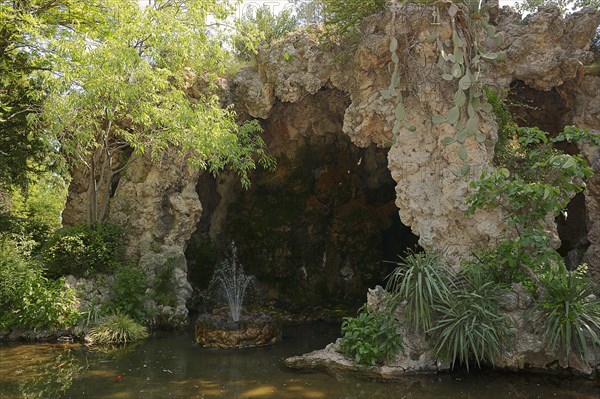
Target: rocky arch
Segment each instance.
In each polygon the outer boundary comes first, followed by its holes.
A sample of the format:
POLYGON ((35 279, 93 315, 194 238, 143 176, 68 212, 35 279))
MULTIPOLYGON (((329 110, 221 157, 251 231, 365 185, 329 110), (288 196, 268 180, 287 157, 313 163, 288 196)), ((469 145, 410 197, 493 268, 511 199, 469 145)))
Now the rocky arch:
POLYGON ((416 249, 418 238, 400 220, 395 202, 395 184, 387 167, 387 150, 372 145, 366 148, 356 147, 342 131, 344 113, 349 103, 348 96, 335 88, 321 88, 318 92, 292 104, 276 102, 269 118, 263 121, 265 140, 272 155, 277 158, 278 166, 276 172, 258 171, 253 175, 251 188, 244 192, 233 175, 215 179, 204 175, 197 187, 201 202, 211 207, 206 208, 186 252, 192 284, 198 289, 205 288, 216 258, 207 259, 204 252, 207 246, 213 248, 227 246, 230 240, 236 243, 239 256, 248 272, 257 277, 263 299, 294 307, 303 307, 328 303, 358 304, 363 302, 365 287, 381 284, 394 266, 383 261, 395 261, 409 249, 416 249))

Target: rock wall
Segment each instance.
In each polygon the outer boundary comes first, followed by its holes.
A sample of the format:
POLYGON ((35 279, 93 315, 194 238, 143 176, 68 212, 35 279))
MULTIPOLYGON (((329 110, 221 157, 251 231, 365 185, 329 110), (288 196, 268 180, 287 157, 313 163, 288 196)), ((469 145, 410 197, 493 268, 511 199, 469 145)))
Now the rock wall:
MULTIPOLYGON (((307 33, 297 33, 261 52, 258 58, 258 68, 245 70, 236 78, 235 97, 238 106, 250 115, 259 118, 269 118, 275 101, 295 102, 314 94, 322 87, 333 87, 349 94, 350 104, 345 112, 343 130, 358 147, 373 145, 388 148, 388 166, 396 183, 396 202, 402 222, 414 231, 423 247, 443 250, 454 261, 469 254, 477 247, 492 242, 504 233, 503 225, 497 213, 481 211, 469 218, 464 215, 469 180, 478 177, 481 170, 490 167, 496 135, 496 127, 492 117, 482 118, 478 128, 490 139, 482 144, 471 138, 465 143, 474 172, 466 178, 455 176, 461 165, 455 145, 446 146, 441 142, 444 137, 453 135, 453 129, 447 124, 433 125, 431 115, 447 113, 456 87, 442 79, 440 71, 436 68, 438 53, 434 43, 428 44, 426 37, 432 33, 432 6, 407 3, 399 6, 393 27, 392 13, 388 10, 364 21, 361 38, 354 49, 340 48, 325 52, 317 37, 307 33), (380 92, 389 86, 391 71, 389 46, 392 31, 399 42, 397 53, 401 55, 401 87, 408 121, 415 126, 414 132, 402 127, 394 139, 392 132, 397 102, 384 99, 380 92)), ((597 13, 586 10, 563 19, 556 8, 546 8, 522 21, 509 8, 499 10, 495 18, 506 39, 502 45, 491 50, 506 51, 508 60, 489 64, 483 80, 501 88, 508 88, 512 81, 520 80, 539 90, 549 90, 578 78, 581 66, 591 56, 586 50, 600 20, 597 13)), ((442 41, 450 40, 452 30, 450 18, 441 18, 435 28, 442 41)), ((451 2, 436 7, 444 16, 451 2)))
MULTIPOLYGON (((456 144, 443 145, 443 137, 455 135, 449 124, 433 125, 431 115, 448 112, 457 83, 444 81, 437 66, 438 54, 437 46, 426 39, 435 31, 442 41, 451 41, 453 20, 447 16, 451 2, 435 5, 405 3, 395 6, 394 12, 387 10, 364 21, 359 42, 327 47, 320 42, 318 29, 294 33, 259 53, 256 67, 243 69, 232 80, 226 97, 234 102, 240 114, 261 119, 268 125, 282 114, 327 90, 343 93, 345 99, 341 129, 358 148, 375 146, 387 152, 387 166, 395 183, 395 203, 402 223, 410 227, 424 248, 443 250, 454 264, 480 246, 492 243, 505 232, 499 213, 480 211, 468 218, 464 213, 469 181, 478 177, 481 170, 490 167, 496 139, 496 126, 492 117, 483 115, 477 128, 488 137, 483 144, 470 137, 465 143, 473 169, 470 175, 461 178, 456 174, 463 162, 458 156, 456 144), (385 100, 381 93, 389 86, 393 67, 389 50, 392 34, 398 42, 400 85, 408 121, 415 129, 401 128, 395 137, 392 133, 397 100, 385 100), (434 8, 442 17, 437 24, 432 24, 434 8)), ((599 14, 587 9, 563 19, 555 8, 545 8, 523 20, 508 8, 495 11, 494 19, 498 29, 506 38, 502 45, 490 44, 490 50, 507 52, 507 60, 488 63, 483 75, 484 82, 505 89, 517 80, 539 91, 557 90, 575 104, 572 122, 598 129, 598 81, 582 75, 582 65, 590 60, 589 42, 600 21, 599 14)), ((142 159, 121 178, 110 205, 110 220, 125 224, 130 238, 127 249, 152 274, 168 263, 172 263, 178 292, 177 319, 184 318, 184 303, 189 294, 189 285, 185 280, 186 268, 183 253, 188 239, 197 226, 201 208, 195 188, 199 173, 189 169, 182 160, 153 165, 142 159)), ((589 186, 586 201, 589 212, 590 246, 586 259, 597 266, 600 261, 600 225, 597 217, 599 184, 596 178, 589 186)), ((293 127, 279 130, 280 136, 270 142, 274 149, 292 160, 299 139, 317 131, 297 117, 293 127)), ((73 222, 84 213, 78 207, 85 195, 75 175, 66 217, 73 222)), ((597 169, 597 149, 588 149, 588 156, 597 169)), ((220 185, 219 190, 237 190, 235 183, 220 185)), ((324 117, 320 122, 327 124, 328 118, 324 117)), ((305 118, 315 124, 314 118, 305 118)))

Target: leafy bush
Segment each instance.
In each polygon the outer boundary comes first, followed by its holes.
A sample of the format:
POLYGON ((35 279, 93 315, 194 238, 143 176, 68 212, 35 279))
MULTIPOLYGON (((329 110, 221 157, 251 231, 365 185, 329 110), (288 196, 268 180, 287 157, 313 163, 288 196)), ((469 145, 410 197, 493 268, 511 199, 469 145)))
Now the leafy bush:
POLYGON ((474 359, 479 367, 483 361, 493 364, 494 360, 506 347, 510 333, 510 325, 508 317, 502 314, 499 306, 500 298, 496 283, 485 277, 482 272, 463 274, 462 279, 454 287, 444 301, 435 306, 435 310, 439 313, 440 317, 436 320, 431 332, 436 336, 435 350, 440 355, 446 355, 452 362, 453 368, 456 363, 465 364, 468 370, 474 359))
POLYGON ((584 274, 581 270, 570 272, 563 269, 560 273, 544 278, 544 283, 547 290, 546 294, 541 301, 536 302, 532 315, 532 320, 537 332, 541 334, 546 344, 553 349, 559 349, 567 358, 570 353, 575 353, 583 360, 589 360, 590 348, 600 344, 600 301, 591 295, 598 289, 584 274))
POLYGON ((58 232, 51 238, 43 249, 43 253, 48 275, 53 278, 68 275, 73 275, 77 277, 86 277, 95 273, 104 273, 113 271, 118 263, 122 261, 124 249, 124 231, 121 226, 109 223, 99 223, 91 226, 82 225, 66 229, 58 232))
POLYGON ((406 301, 405 315, 412 328, 418 331, 428 331, 431 325, 434 305, 440 301, 444 301, 447 296, 452 277, 450 268, 442 262, 441 255, 436 253, 411 253, 398 263, 398 267, 389 275, 386 289, 391 295, 393 300, 399 302, 406 301))
POLYGON ((341 34, 351 33, 357 30, 357 25, 361 20, 382 10, 388 0, 322 0, 323 4, 323 11, 325 19, 325 23, 331 25, 341 34))
POLYGON ((148 335, 147 328, 139 324, 131 318, 123 313, 118 312, 107 317, 97 326, 90 329, 85 338, 95 344, 116 344, 133 342, 146 338, 148 335))
POLYGON ((237 57, 243 60, 248 61, 252 60, 257 51, 258 47, 262 45, 267 45, 282 37, 287 33, 295 30, 299 27, 299 23, 290 10, 285 10, 278 14, 273 14, 266 5, 257 9, 251 14, 245 14, 237 23, 237 29, 238 33, 233 36, 234 51, 237 57))
POLYGON ((147 316, 144 303, 145 301, 145 294, 148 287, 148 280, 146 275, 142 269, 138 266, 123 264, 116 270, 114 283, 111 287, 111 299, 105 305, 106 313, 113 312, 120 312, 129 316, 139 322, 143 322, 147 316))
POLYGON ((24 255, 20 253, 15 245, 10 241, 0 239, 0 329, 22 328, 35 330, 65 328, 76 324, 80 318, 80 313, 75 309, 76 297, 74 291, 66 287, 63 280, 52 281, 43 276, 42 270, 24 255))
POLYGON ((343 339, 341 345, 341 349, 346 353, 352 357, 357 364, 368 365, 380 364, 386 361, 393 359, 402 349, 402 338, 398 333, 399 323, 394 317, 393 312, 383 312, 369 309, 365 304, 360 310, 356 318, 345 317, 342 324, 342 331, 343 339))

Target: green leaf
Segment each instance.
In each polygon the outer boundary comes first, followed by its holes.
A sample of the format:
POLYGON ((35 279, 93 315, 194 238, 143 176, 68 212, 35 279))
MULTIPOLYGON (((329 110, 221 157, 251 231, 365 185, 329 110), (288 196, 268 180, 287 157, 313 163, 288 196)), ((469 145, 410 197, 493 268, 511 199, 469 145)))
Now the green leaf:
POLYGON ((459 81, 459 88, 463 90, 466 90, 470 88, 472 83, 472 81, 469 73, 466 73, 459 81))
POLYGON ((397 37, 392 37, 390 43, 389 51, 392 53, 395 53, 398 47, 398 40, 395 38, 397 37))
POLYGON ((387 90, 381 90, 380 93, 382 97, 386 100, 390 100, 392 98, 392 94, 391 94, 389 89, 385 89, 387 90))
POLYGON ((458 155, 460 159, 464 161, 467 160, 468 156, 468 153, 466 147, 463 145, 462 144, 458 151, 458 155))
POLYGON ((441 75, 444 80, 450 81, 454 79, 454 77, 450 74, 445 73, 441 75))
POLYGON ((469 118, 466 123, 466 131, 469 133, 474 133, 478 131, 479 117, 475 114, 469 118))
POLYGON ((498 53, 492 52, 488 52, 490 53, 481 53, 482 58, 489 60, 494 60, 498 57, 498 53))
POLYGON ((457 141, 462 144, 463 143, 466 141, 469 132, 465 129, 459 129, 456 134, 456 141, 457 141))
POLYGON ((434 115, 433 114, 432 119, 433 124, 439 124, 447 122, 447 120, 446 116, 442 115, 434 115))
POLYGON ((395 111, 395 115, 396 119, 397 122, 404 121, 406 115, 404 105, 401 103, 399 103, 396 107, 395 111))
POLYGON ((446 136, 448 137, 444 137, 441 142, 444 145, 449 145, 455 142, 456 141, 454 137, 446 136))
POLYGON ((469 173, 471 168, 469 164, 465 163, 462 164, 460 171, 460 176, 465 176, 469 173))
POLYGON ((446 115, 447 121, 451 124, 455 124, 458 120, 460 117, 460 111, 459 107, 455 106, 448 111, 446 115))
POLYGON ((462 107, 465 103, 467 98, 464 91, 460 89, 455 92, 453 100, 455 106, 462 107))
POLYGON ((486 140, 486 135, 483 133, 479 131, 478 130, 475 134, 475 139, 476 137, 477 142, 482 143, 484 143, 486 140))
POLYGON ((391 58, 392 62, 395 64, 399 64, 399 58, 397 54, 396 53, 392 53, 391 58))
POLYGON ((463 73, 461 65, 459 63, 455 63, 452 67, 452 76, 455 78, 459 78, 463 73))

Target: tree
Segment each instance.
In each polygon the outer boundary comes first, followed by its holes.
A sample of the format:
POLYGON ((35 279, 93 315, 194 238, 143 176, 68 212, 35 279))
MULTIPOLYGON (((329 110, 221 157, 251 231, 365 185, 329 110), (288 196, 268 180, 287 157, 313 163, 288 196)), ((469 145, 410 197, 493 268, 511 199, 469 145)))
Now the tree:
POLYGON ((267 45, 289 32, 296 30, 299 26, 299 22, 294 16, 291 10, 287 9, 282 11, 277 15, 272 13, 266 5, 257 9, 253 12, 242 16, 241 20, 237 22, 236 32, 233 36, 234 49, 236 56, 243 60, 248 61, 252 59, 256 53, 259 45, 267 45))
POLYGON ((521 12, 536 12, 539 6, 552 5, 557 5, 563 14, 569 11, 580 9, 586 7, 590 7, 598 9, 600 6, 600 2, 597 0, 523 0, 516 4, 516 8, 521 12))
POLYGON ((58 32, 76 25, 83 27, 94 15, 87 1, 67 0, 8 1, 2 0, 0 3, 0 189, 6 193, 14 186, 25 188, 31 179, 48 168, 56 165, 55 159, 47 156, 53 152, 53 146, 48 137, 41 132, 33 130, 29 122, 30 117, 41 110, 41 101, 44 96, 44 84, 37 72, 51 69, 51 65, 41 44, 58 32))
POLYGON ((249 184, 248 172, 256 167, 256 161, 265 166, 272 166, 273 160, 267 154, 262 140, 256 133, 261 130, 257 121, 239 128, 232 110, 220 106, 218 97, 214 94, 216 77, 221 70, 226 53, 220 37, 209 34, 206 21, 209 13, 220 19, 227 15, 227 7, 217 0, 157 0, 141 10, 136 0, 106 0, 101 3, 94 30, 67 30, 47 44, 54 55, 55 70, 45 76, 51 83, 38 124, 59 138, 61 150, 73 168, 85 167, 88 178, 88 221, 92 223, 103 220, 107 215, 108 201, 113 178, 129 164, 131 152, 148 154, 156 160, 168 148, 173 147, 186 156, 192 164, 215 173, 228 166, 238 173, 244 186, 249 184), (200 93, 193 98, 187 94, 193 84, 200 85, 200 93))

